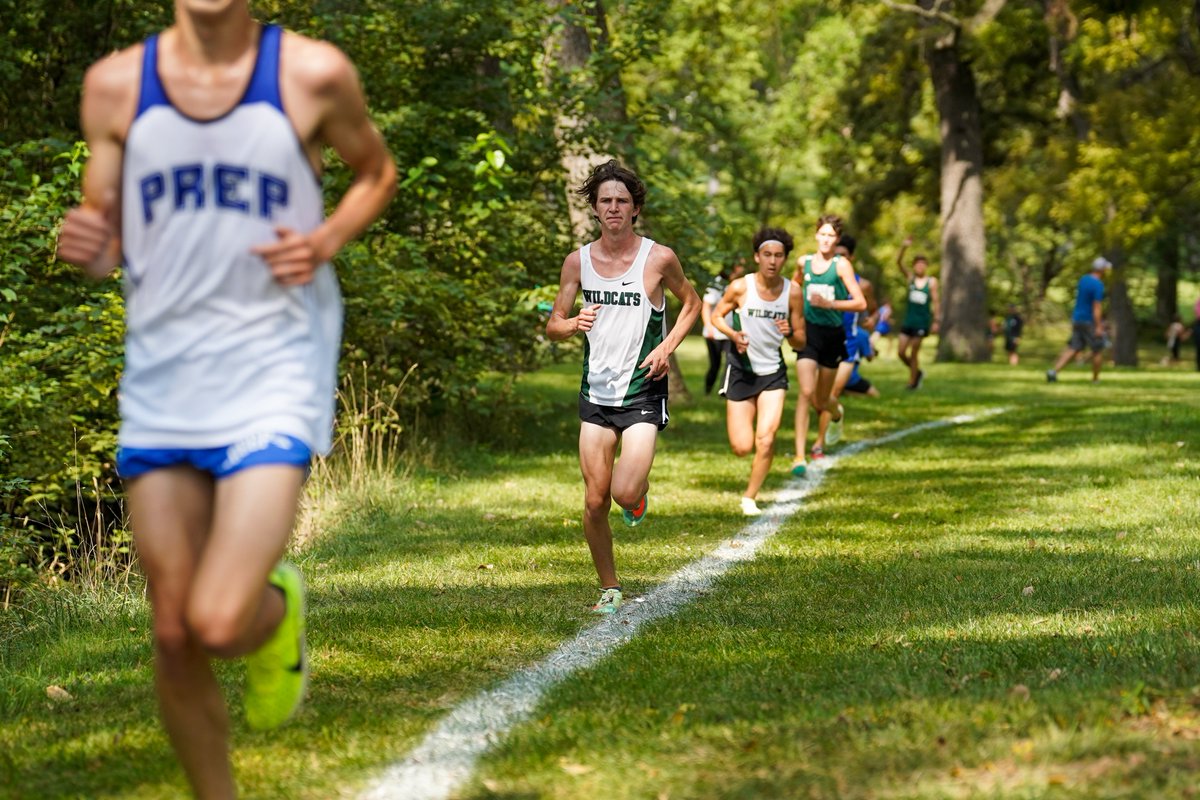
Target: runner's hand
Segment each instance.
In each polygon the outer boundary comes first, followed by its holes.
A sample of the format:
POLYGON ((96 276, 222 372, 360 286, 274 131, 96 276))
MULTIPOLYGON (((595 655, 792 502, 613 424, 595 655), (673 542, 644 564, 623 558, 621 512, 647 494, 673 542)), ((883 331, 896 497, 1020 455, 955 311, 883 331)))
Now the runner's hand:
POLYGON ((597 317, 598 311, 601 305, 597 304, 596 305, 586 306, 581 309, 579 315, 575 318, 576 326, 576 332, 582 331, 586 333, 591 330, 597 317))
POLYGON ((91 206, 76 207, 67 212, 59 235, 57 247, 57 257, 64 261, 81 267, 90 275, 97 278, 103 277, 108 271, 106 262, 110 244, 117 234, 116 215, 116 203, 112 202, 108 214, 91 206))
POLYGON ((664 345, 660 345, 652 350, 639 366, 639 368, 648 368, 650 379, 658 379, 666 376, 669 370, 669 354, 666 350, 664 345))
POLYGON ((277 241, 253 247, 250 251, 262 258, 266 263, 276 281, 284 286, 296 286, 310 283, 320 262, 310 237, 285 226, 276 226, 277 241))
POLYGON ((791 336, 791 327, 790 322, 787 318, 775 320, 775 324, 780 333, 785 337, 791 336))
POLYGON ((747 351, 749 343, 749 335, 743 332, 739 332, 734 340, 735 346, 739 353, 744 353, 747 351))

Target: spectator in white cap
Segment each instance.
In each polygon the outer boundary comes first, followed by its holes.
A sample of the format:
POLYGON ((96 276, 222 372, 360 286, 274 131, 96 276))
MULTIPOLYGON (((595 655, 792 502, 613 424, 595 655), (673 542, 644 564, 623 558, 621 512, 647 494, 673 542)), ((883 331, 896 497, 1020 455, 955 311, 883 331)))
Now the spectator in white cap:
POLYGON ((1078 284, 1076 301, 1072 317, 1072 332, 1066 348, 1059 357, 1055 364, 1046 374, 1047 381, 1056 382, 1058 371, 1079 353, 1087 349, 1092 350, 1092 382, 1098 382, 1102 365, 1103 351, 1108 345, 1102 312, 1102 303, 1105 293, 1102 275, 1114 265, 1101 255, 1093 260, 1090 272, 1082 276, 1078 284))

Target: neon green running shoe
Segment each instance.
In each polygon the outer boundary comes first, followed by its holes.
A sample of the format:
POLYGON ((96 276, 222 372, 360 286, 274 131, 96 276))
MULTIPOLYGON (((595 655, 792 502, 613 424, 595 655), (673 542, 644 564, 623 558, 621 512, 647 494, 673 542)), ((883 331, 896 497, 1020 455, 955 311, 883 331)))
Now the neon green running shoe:
POLYGON ((600 614, 613 614, 621 607, 623 598, 621 588, 603 588, 600 599, 591 609, 593 613, 600 614))
POLYGON ((247 683, 244 700, 247 722, 253 729, 264 730, 274 728, 284 723, 296 712, 304 696, 307 682, 307 661, 305 648, 304 601, 304 585, 302 575, 298 567, 282 561, 271 571, 269 583, 283 591, 285 606, 284 616, 275 632, 258 650, 247 656, 247 683))
POLYGON ((622 516, 626 525, 630 527, 635 527, 643 521, 647 512, 648 506, 648 495, 647 493, 633 510, 622 509, 622 516))

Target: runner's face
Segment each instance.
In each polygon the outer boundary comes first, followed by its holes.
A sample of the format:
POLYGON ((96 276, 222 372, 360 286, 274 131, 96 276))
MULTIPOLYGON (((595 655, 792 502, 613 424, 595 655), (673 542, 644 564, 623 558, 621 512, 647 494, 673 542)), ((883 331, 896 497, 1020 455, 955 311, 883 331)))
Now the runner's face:
POLYGON ((819 228, 816 234, 816 241, 819 253, 823 256, 828 257, 832 255, 839 240, 839 235, 833 225, 826 223, 819 228))
POLYGON ((772 280, 778 276, 785 262, 786 257, 783 244, 775 241, 769 241, 762 244, 758 251, 754 254, 755 261, 759 268, 759 272, 766 278, 772 280))
POLYGON ((601 183, 598 191, 596 204, 593 209, 601 223, 602 231, 615 232, 632 227, 632 218, 641 210, 634 206, 632 196, 625 184, 617 180, 601 183))
POLYGON ((925 276, 927 269, 927 262, 923 259, 918 259, 913 262, 913 270, 915 275, 919 277, 925 276))

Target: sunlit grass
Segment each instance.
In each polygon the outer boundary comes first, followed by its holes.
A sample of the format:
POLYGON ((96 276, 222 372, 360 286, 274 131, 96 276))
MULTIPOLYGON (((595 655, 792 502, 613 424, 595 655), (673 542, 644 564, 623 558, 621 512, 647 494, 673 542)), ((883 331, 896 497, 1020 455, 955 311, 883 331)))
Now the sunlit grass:
MULTIPOLYGON (((1020 367, 931 365, 925 389, 911 394, 894 359, 864 368, 885 396, 848 399, 848 436, 855 441, 956 414, 1004 406, 1005 414, 900 440, 844 460, 754 561, 732 569, 701 601, 648 627, 612 658, 554 688, 533 720, 520 726, 483 762, 463 797, 612 798, 811 797, 1182 797, 1198 767, 1200 663, 1194 636, 1200 443, 1194 373, 1184 370, 1112 370, 1094 387, 1081 367, 1048 387, 1034 356, 1020 367)), ((272 735, 250 732, 240 721, 241 665, 220 669, 234 715, 234 760, 244 797, 346 797, 415 744, 455 704, 544 656, 586 624, 597 581, 579 527, 583 491, 576 458, 578 365, 573 360, 520 382, 529 410, 507 447, 451 448, 383 474, 356 471, 352 482, 335 462, 310 508, 306 540, 295 556, 309 580, 313 688, 296 721, 272 735)), ((0 654, 0 797, 167 797, 183 793, 184 783, 157 722, 151 679, 148 615, 136 580, 106 600, 54 591, 4 622, 0 654), (46 696, 52 684, 70 693, 70 701, 46 696)), ((652 518, 633 532, 616 524, 618 566, 631 596, 647 590, 742 527, 736 504, 750 465, 728 453, 722 401, 698 395, 690 406, 675 405, 652 475, 652 518)), ((765 502, 786 482, 793 406, 789 403, 765 502)), ((703 343, 689 339, 681 355, 688 376, 700 375, 703 343)))

